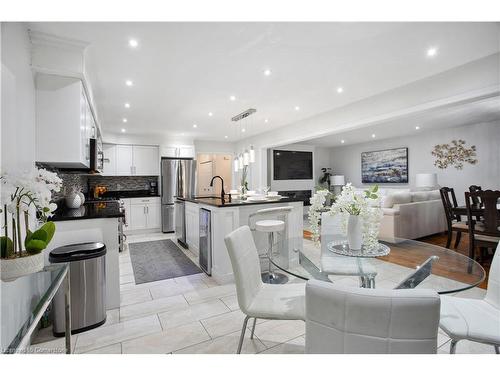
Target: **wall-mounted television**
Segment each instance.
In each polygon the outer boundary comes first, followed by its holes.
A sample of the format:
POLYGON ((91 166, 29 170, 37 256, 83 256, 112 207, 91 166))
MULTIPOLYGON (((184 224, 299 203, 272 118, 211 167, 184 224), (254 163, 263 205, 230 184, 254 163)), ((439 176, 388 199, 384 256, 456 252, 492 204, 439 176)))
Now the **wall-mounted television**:
POLYGON ((274 180, 308 180, 313 178, 313 152, 280 150, 273 150, 273 176, 274 180))

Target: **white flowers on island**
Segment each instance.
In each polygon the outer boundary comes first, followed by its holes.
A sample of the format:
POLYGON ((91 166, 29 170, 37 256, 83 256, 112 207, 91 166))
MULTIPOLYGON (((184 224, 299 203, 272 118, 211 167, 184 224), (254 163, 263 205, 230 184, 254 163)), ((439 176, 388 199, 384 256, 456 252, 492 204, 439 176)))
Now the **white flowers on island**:
POLYGON ((325 207, 326 200, 331 193, 326 190, 318 190, 310 200, 311 204, 309 215, 309 219, 314 241, 319 244, 320 234, 320 221, 322 212, 326 212, 330 215, 340 215, 342 219, 342 226, 343 234, 348 236, 350 242, 355 240, 356 234, 356 230, 355 226, 361 226, 360 233, 360 242, 365 248, 370 249, 378 246, 378 236, 382 212, 379 206, 378 185, 362 192, 355 191, 353 185, 349 183, 342 188, 342 192, 336 197, 331 207, 325 207), (349 228, 348 222, 351 226, 351 231, 349 228))

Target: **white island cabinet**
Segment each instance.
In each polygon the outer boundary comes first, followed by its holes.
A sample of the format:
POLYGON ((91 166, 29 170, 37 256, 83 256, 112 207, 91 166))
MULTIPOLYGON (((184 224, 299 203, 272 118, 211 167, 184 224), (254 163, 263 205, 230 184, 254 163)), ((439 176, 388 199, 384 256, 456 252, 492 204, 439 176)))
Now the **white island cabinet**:
MULTIPOLYGON (((198 221, 200 210, 204 209, 210 211, 211 245, 211 275, 218 283, 227 283, 233 280, 232 268, 224 240, 225 236, 241 226, 248 225, 249 216, 259 210, 287 206, 291 206, 292 210, 286 220, 285 231, 281 232, 275 237, 275 241, 279 243, 274 247, 275 252, 279 252, 278 259, 279 264, 287 265, 292 268, 299 265, 299 253, 303 248, 303 201, 288 200, 280 202, 268 202, 260 204, 251 204, 245 203, 220 206, 220 199, 206 198, 198 199, 186 200, 186 238, 189 249, 196 254, 203 251, 199 237, 201 221, 198 221), (216 202, 210 205, 206 202, 216 202)), ((260 255, 266 253, 268 246, 268 233, 252 232, 260 255)), ((283 215, 268 215, 259 219, 284 219, 283 215)), ((263 272, 267 266, 267 261, 262 261, 263 272)))

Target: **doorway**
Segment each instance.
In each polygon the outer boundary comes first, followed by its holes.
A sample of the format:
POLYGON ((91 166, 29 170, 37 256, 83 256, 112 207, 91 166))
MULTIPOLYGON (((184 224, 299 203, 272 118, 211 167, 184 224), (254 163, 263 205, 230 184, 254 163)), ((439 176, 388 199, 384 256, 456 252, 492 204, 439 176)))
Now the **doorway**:
POLYGON ((232 185, 232 155, 228 154, 210 153, 199 153, 197 156, 197 196, 220 196, 221 192, 221 182, 218 178, 214 182, 214 186, 210 188, 210 182, 213 176, 220 175, 224 181, 224 188, 225 192, 229 192, 232 185))

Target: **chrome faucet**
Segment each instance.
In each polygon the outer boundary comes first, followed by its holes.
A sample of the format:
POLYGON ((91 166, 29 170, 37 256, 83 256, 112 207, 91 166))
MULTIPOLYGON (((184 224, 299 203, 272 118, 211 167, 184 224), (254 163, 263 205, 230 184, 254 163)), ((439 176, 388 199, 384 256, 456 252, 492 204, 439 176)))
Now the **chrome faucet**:
POLYGON ((224 200, 225 196, 224 185, 224 181, 222 177, 218 175, 217 175, 213 177, 210 183, 210 187, 213 187, 213 183, 216 178, 219 178, 221 181, 222 186, 221 191, 221 199, 224 200))

